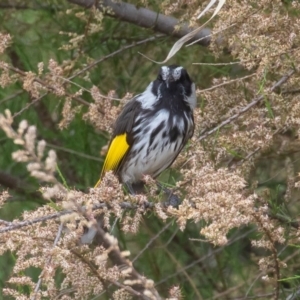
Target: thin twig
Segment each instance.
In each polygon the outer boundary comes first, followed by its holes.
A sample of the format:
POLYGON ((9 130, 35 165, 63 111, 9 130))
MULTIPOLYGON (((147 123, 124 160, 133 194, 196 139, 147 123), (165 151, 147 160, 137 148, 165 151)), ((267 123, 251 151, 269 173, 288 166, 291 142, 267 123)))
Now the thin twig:
MULTIPOLYGON (((216 132, 228 124, 234 121, 253 107, 257 105, 258 103, 264 99, 265 95, 261 95, 255 99, 247 105, 241 109, 235 114, 225 120, 215 127, 201 135, 197 140, 198 141, 204 140, 206 138, 210 135, 216 132)), ((287 81, 295 72, 295 70, 291 70, 278 81, 271 87, 270 92, 272 92, 277 88, 287 81)))
POLYGON ((157 238, 174 222, 172 221, 168 223, 153 237, 152 237, 142 250, 138 253, 134 259, 132 259, 132 263, 133 263, 144 253, 157 238))
POLYGON ((170 244, 173 239, 177 234, 177 233, 179 230, 178 226, 171 236, 167 241, 168 242, 166 242, 161 246, 158 247, 160 248, 165 248, 170 244))
POLYGON ((263 298, 261 299, 274 299, 272 298, 275 294, 273 293, 267 293, 269 294, 264 294, 252 296, 244 297, 243 296, 241 297, 229 298, 232 300, 242 300, 259 299, 263 298))
MULTIPOLYGON (((251 59, 247 60, 243 60, 239 61, 222 63, 192 63, 193 65, 216 66, 221 66, 234 65, 238 64, 243 65, 250 62, 259 61, 263 58, 260 57, 258 57, 251 59)), ((289 50, 274 54, 274 55, 269 56, 269 58, 274 58, 278 57, 294 52, 299 51, 299 47, 294 47, 296 48, 289 49, 289 50)), ((296 89, 295 92, 295 93, 300 92, 300 89, 296 89)), ((208 36, 210 37, 212 34, 208 36)), ((284 91, 281 93, 285 93, 284 91)), ((288 90, 287 93, 289 92, 288 90)), ((292 92, 293 94, 293 91, 292 92)))
POLYGON ((237 290, 238 290, 247 283, 245 282, 243 282, 239 284, 227 289, 224 291, 219 293, 214 296, 213 296, 212 300, 219 299, 226 299, 228 294, 232 293, 237 290))
MULTIPOLYGON (((255 278, 248 289, 247 290, 245 295, 241 297, 233 298, 238 300, 238 299, 242 300, 247 299, 252 299, 263 298, 263 296, 252 296, 254 297, 248 296, 252 289, 255 283, 264 275, 269 272, 271 272, 271 268, 266 271, 265 270, 259 273, 255 278)), ((282 261, 282 262, 287 263, 296 256, 299 255, 300 250, 297 251, 293 253, 282 261)), ((276 295, 273 293, 270 296, 276 295)))
MULTIPOLYGON (((92 93, 91 92, 90 90, 83 87, 82 85, 78 84, 70 79, 71 78, 67 78, 60 76, 55 76, 58 78, 79 88, 80 89, 88 93, 92 93)), ((101 98, 109 99, 110 100, 120 101, 123 99, 119 98, 116 98, 107 96, 100 94, 101 98)), ((104 112, 103 113, 104 115, 104 112)))
POLYGON ((7 101, 8 101, 14 98, 23 93, 24 93, 24 90, 19 90, 21 91, 18 91, 13 94, 8 96, 0 101, 0 105, 7 101))
MULTIPOLYGON (((76 211, 72 210, 65 210, 45 216, 29 220, 18 222, 11 222, 10 225, 6 226, 7 227, 0 228, 0 233, 8 232, 16 229, 28 226, 50 220, 59 218, 62 216, 74 213, 76 211)), ((128 202, 123 202, 119 204, 121 209, 136 209, 138 206, 128 202)), ((102 209, 100 208, 108 207, 109 209, 109 204, 105 203, 101 203, 95 206, 94 205, 93 210, 102 209)), ((143 207, 148 208, 149 208, 153 207, 153 203, 149 202, 145 203, 144 201, 143 203, 143 207)))
POLYGON ((129 49, 134 47, 154 40, 160 37, 162 37, 162 35, 157 35, 151 37, 131 44, 123 47, 101 58, 96 60, 87 66, 76 73, 69 77, 68 76, 68 80, 71 80, 76 77, 84 73, 98 64, 124 51, 125 50, 129 49))
POLYGON ((65 147, 61 147, 53 144, 47 143, 46 142, 46 147, 50 147, 49 148, 58 150, 69 153, 88 159, 97 161, 102 162, 103 162, 103 158, 100 158, 85 154, 81 152, 76 151, 65 147))
POLYGON ((292 89, 290 90, 285 90, 280 93, 284 94, 293 94, 300 93, 300 89, 292 89))
MULTIPOLYGON (((100 63, 126 50, 134 47, 148 42, 152 41, 164 35, 157 35, 146 39, 132 43, 132 44, 125 46, 99 59, 95 60, 95 61, 76 73, 65 79, 65 81, 69 81, 87 71, 95 66, 100 63)), ((19 116, 21 114, 31 106, 38 102, 39 101, 49 93, 47 92, 35 99, 31 102, 26 104, 27 105, 18 112, 13 115, 13 117, 19 116)), ((66 96, 71 98, 81 104, 88 106, 91 104, 80 97, 72 95, 73 94, 66 93, 66 96)), ((6 64, 6 68, 22 76, 26 76, 26 72, 23 71, 17 68, 7 65, 6 64)), ((55 88, 51 86, 50 86, 45 82, 39 78, 38 79, 37 77, 33 80, 39 83, 50 91, 56 90, 55 89, 55 88)))
POLYGON ((253 156, 259 151, 260 151, 261 147, 257 147, 254 151, 250 152, 246 157, 237 162, 233 164, 229 167, 231 169, 236 168, 236 167, 241 165, 246 161, 248 160, 253 156))
POLYGON ((225 28, 220 29, 222 30, 215 31, 206 36, 204 36, 198 39, 192 38, 195 40, 191 42, 185 46, 188 47, 194 45, 195 43, 199 43, 200 41, 203 42, 203 39, 208 38, 210 38, 215 35, 219 35, 220 37, 220 33, 224 32, 226 30, 239 24, 240 23, 235 23, 231 24, 225 28))
POLYGON ((270 242, 270 249, 272 253, 274 264, 275 285, 275 293, 274 298, 275 300, 279 299, 279 295, 280 289, 279 291, 280 285, 279 287, 279 282, 281 278, 280 273, 280 268, 279 263, 278 254, 277 250, 275 246, 275 242, 269 229, 263 224, 261 219, 254 214, 253 215, 257 222, 260 226, 261 231, 263 231, 269 240, 270 242))
MULTIPOLYGON (((98 242, 101 241, 101 244, 104 248, 109 249, 108 255, 114 264, 120 267, 124 270, 124 266, 126 266, 128 270, 130 277, 124 281, 124 285, 128 286, 134 290, 134 291, 139 292, 134 289, 137 282, 140 290, 141 287, 143 292, 140 293, 140 299, 148 300, 153 298, 149 297, 144 294, 146 290, 150 292, 155 299, 160 300, 161 298, 154 286, 149 286, 146 278, 138 273, 132 265, 131 261, 127 259, 121 252, 117 242, 115 242, 115 238, 111 235, 103 230, 96 220, 94 224, 95 229, 97 230, 97 234, 98 242)), ((81 210, 82 215, 88 220, 90 220, 90 218, 85 210, 81 210)), ((82 208, 78 205, 78 212, 82 208)))
MULTIPOLYGON (((35 300, 38 292, 40 288, 41 282, 42 284, 42 279, 43 271, 42 271, 39 277, 39 279, 34 290, 34 294, 31 298, 31 300, 35 300)), ((58 229, 58 231, 55 239, 53 244, 53 248, 56 247, 57 244, 60 238, 62 232, 63 224, 64 223, 61 223, 58 229)), ((49 265, 51 263, 52 257, 53 256, 50 256, 47 261, 45 266, 49 265)))
POLYGON ((36 103, 40 100, 49 93, 46 93, 28 103, 19 111, 13 115, 13 119, 14 118, 18 116, 28 109, 28 108, 36 103))
MULTIPOLYGON (((85 257, 73 249, 70 249, 71 253, 78 257, 79 259, 89 267, 91 271, 99 280, 102 284, 104 286, 105 286, 105 282, 104 280, 99 274, 94 264, 85 257)), ((135 290, 131 287, 123 284, 117 281, 110 280, 108 276, 108 278, 105 278, 114 285, 123 289, 136 296, 141 297, 142 297, 141 293, 135 290)))
POLYGON ((252 77, 256 75, 256 73, 254 73, 240 78, 238 78, 224 82, 220 84, 212 86, 212 87, 202 90, 199 90, 200 94, 202 92, 204 92, 208 91, 213 90, 222 86, 223 86, 234 83, 234 82, 241 81, 248 78, 252 77))
POLYGON ((1 223, 6 225, 9 226, 13 223, 5 220, 0 219, 0 225, 1 223))
MULTIPOLYGON (((38 77, 36 77, 32 80, 40 84, 44 87, 49 91, 56 91, 56 89, 55 87, 48 84, 38 77)), ((28 73, 17 68, 6 64, 4 67, 5 68, 18 74, 24 77, 26 77, 28 73)), ((66 96, 71 98, 75 100, 84 105, 89 106, 89 102, 86 101, 80 97, 72 95, 72 94, 66 92, 65 95, 66 96)), ((41 96, 34 100, 35 101, 39 100, 47 94, 45 94, 41 96)))
POLYGON ((223 251, 225 247, 226 247, 247 236, 256 230, 256 228, 254 228, 250 230, 241 235, 236 238, 229 241, 228 242, 227 244, 216 249, 205 256, 200 258, 201 259, 196 260, 191 263, 180 269, 176 272, 172 274, 157 282, 155 286, 159 285, 174 277, 187 270, 193 267, 199 263, 203 261, 207 261, 209 258, 218 253, 223 251))
POLYGON ((214 66, 221 66, 234 65, 243 63, 243 61, 235 61, 235 62, 219 63, 191 63, 194 65, 214 66))

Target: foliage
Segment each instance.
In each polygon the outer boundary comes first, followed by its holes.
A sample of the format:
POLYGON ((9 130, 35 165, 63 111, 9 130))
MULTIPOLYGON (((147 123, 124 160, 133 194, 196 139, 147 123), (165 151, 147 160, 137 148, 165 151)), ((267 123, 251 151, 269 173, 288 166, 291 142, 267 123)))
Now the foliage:
MULTIPOLYGON (((98 180, 112 125, 122 106, 135 94, 141 92, 156 75, 158 66, 137 52, 161 62, 177 39, 156 32, 164 32, 157 26, 147 29, 123 21, 113 6, 104 8, 97 1, 88 9, 83 8, 89 1, 71 1, 81 5, 47 0, 31 2, 19 1, 0 4, 0 129, 1 148, 0 195, 0 277, 3 297, 10 299, 210 299, 296 298, 299 294, 299 227, 298 216, 300 107, 299 90, 299 24, 300 5, 298 1, 226 1, 215 20, 209 23, 212 28, 211 40, 207 49, 197 44, 183 48, 168 62, 185 66, 197 84, 198 106, 195 112, 196 129, 194 137, 169 170, 158 179, 183 200, 178 208, 166 205, 161 195, 156 194, 155 181, 146 177, 148 193, 130 197, 112 174, 108 172, 98 188, 92 188, 98 180), (88 228, 95 231, 97 239, 91 244, 83 244, 82 239, 88 228), (96 218, 102 215, 101 225, 96 218)), ((181 26, 187 21, 191 27, 199 26, 198 16, 208 2, 190 1, 134 1, 136 6, 177 18, 181 26)))

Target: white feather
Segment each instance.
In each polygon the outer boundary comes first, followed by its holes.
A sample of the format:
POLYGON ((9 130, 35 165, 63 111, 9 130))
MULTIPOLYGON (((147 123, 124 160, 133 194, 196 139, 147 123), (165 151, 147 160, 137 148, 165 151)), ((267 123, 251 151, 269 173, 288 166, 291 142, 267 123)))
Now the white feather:
POLYGON ((140 102, 143 109, 151 109, 156 101, 157 101, 157 98, 153 93, 152 91, 153 83, 152 81, 148 86, 144 92, 137 97, 137 101, 140 102))
POLYGON ((175 68, 172 73, 172 76, 175 81, 179 80, 181 76, 181 70, 184 68, 180 66, 180 67, 175 68))
MULTIPOLYGON (((178 115, 174 115, 176 116, 173 116, 173 124, 177 124, 176 125, 181 133, 183 133, 184 129, 184 120, 180 117, 178 115)), ((184 113, 186 117, 186 113, 184 111, 184 113)))
POLYGON ((170 68, 167 66, 162 66, 161 69, 161 75, 163 80, 165 81, 169 78, 170 72, 170 68))
POLYGON ((196 84, 192 83, 192 92, 190 96, 186 96, 186 100, 189 105, 193 111, 194 107, 195 109, 197 102, 196 93, 195 89, 196 91, 195 85, 196 84))
MULTIPOLYGON (((161 130, 155 137, 151 146, 151 151, 148 151, 150 143, 150 134, 145 134, 142 130, 137 137, 138 142, 133 145, 131 151, 139 150, 143 146, 142 150, 135 156, 134 164, 131 160, 130 164, 125 164, 121 173, 122 181, 125 182, 134 182, 140 180, 144 175, 148 174, 155 177, 170 164, 175 158, 180 150, 177 144, 182 145, 183 135, 179 136, 174 143, 170 143, 169 136, 163 137, 164 130, 161 130), (157 144, 158 144, 154 150, 153 147, 157 144)), ((148 132, 152 132, 160 124, 164 121, 167 122, 169 118, 169 112, 166 110, 161 110, 155 115, 154 115, 148 126, 149 130, 148 132)), ((183 120, 178 121, 175 123, 182 130, 184 126, 183 120)), ((142 122, 140 127, 145 127, 144 122, 142 122)))

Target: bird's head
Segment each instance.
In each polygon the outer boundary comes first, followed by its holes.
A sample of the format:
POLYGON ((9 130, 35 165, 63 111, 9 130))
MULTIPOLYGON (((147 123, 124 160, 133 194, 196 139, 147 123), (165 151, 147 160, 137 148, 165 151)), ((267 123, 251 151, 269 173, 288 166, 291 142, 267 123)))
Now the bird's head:
POLYGON ((159 90, 163 93, 167 92, 169 94, 174 95, 183 96, 183 101, 184 99, 193 110, 196 106, 196 100, 195 85, 186 70, 181 66, 173 65, 168 66, 161 66, 158 76, 156 80, 156 85, 159 90))
POLYGON ((161 67, 158 76, 158 80, 161 80, 167 83, 174 82, 179 80, 186 75, 188 78, 189 76, 183 67, 175 65, 170 65, 172 66, 165 66, 161 67))

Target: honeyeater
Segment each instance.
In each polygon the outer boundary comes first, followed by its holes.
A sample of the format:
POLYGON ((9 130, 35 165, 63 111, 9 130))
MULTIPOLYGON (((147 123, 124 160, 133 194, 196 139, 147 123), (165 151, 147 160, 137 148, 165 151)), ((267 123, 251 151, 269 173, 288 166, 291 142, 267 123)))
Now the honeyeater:
POLYGON ((102 171, 101 176, 95 187, 99 185, 102 176, 108 171, 112 170, 118 177, 121 182, 127 185, 132 192, 131 185, 142 181, 144 175, 149 175, 155 178, 163 171, 172 164, 188 140, 192 137, 194 130, 194 123, 193 110, 196 105, 196 100, 195 85, 186 71, 183 67, 175 65, 169 66, 162 66, 156 79, 150 83, 144 92, 137 95, 126 104, 115 122, 112 137, 102 171))

